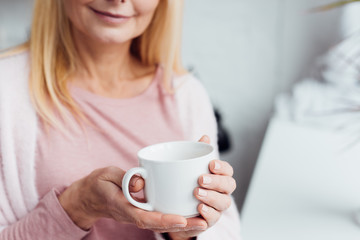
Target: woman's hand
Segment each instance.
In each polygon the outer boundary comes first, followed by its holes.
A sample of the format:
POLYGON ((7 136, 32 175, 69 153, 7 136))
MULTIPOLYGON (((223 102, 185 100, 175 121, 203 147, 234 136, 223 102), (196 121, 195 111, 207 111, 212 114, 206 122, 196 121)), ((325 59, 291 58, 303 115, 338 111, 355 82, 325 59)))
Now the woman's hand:
MULTIPOLYGON (((184 217, 176 215, 164 214, 157 212, 149 212, 135 207, 128 202, 121 191, 122 179, 125 173, 122 169, 115 167, 109 167, 101 169, 97 169, 87 176, 75 182, 66 189, 59 197, 59 201, 62 206, 74 223, 84 230, 90 229, 97 220, 104 217, 113 219, 122 223, 126 223, 135 224, 138 228, 151 230, 157 232, 168 232, 171 238, 175 240, 180 239, 188 239, 199 234, 215 224, 221 216, 221 212, 229 207, 231 202, 230 194, 235 190, 235 180, 231 177, 233 173, 232 167, 228 163, 218 160, 214 160, 208 165, 211 173, 200 177, 199 182, 200 188, 195 189, 195 195, 202 203, 197 207, 202 217, 185 219, 184 217), (202 196, 204 192, 207 196, 202 196)), ((142 178, 134 176, 130 182, 130 192, 137 192, 144 188, 144 182, 142 178)), ((203 137, 200 141, 209 143, 208 137, 203 137)))
MULTIPOLYGON (((236 182, 233 177, 233 169, 229 163, 219 160, 214 160, 210 162, 209 167, 211 174, 205 174, 199 178, 199 188, 195 189, 194 194, 199 201, 203 202, 198 206, 198 210, 203 218, 193 218, 187 219, 187 229, 184 231, 168 233, 173 240, 186 240, 198 235, 216 223, 219 219, 221 215, 221 212, 229 208, 231 203, 231 199, 230 194, 236 189, 236 182), (201 230, 187 230, 193 225, 199 226, 199 225, 203 224, 207 227, 201 230)), ((200 140, 201 142, 210 143, 208 136, 203 136, 200 140)))
MULTIPOLYGON (((123 170, 115 167, 108 167, 96 170, 86 177, 75 182, 66 189, 59 197, 60 203, 74 223, 84 230, 90 229, 97 220, 102 217, 111 218, 122 223, 131 223, 142 229, 147 229, 158 232, 163 232, 184 231, 187 221, 183 216, 164 214, 157 212, 148 212, 132 206, 126 199, 121 191, 122 179, 125 173, 123 170)), ((138 177, 133 177, 130 183, 130 192, 139 192, 144 186, 144 182, 142 178, 138 177)))

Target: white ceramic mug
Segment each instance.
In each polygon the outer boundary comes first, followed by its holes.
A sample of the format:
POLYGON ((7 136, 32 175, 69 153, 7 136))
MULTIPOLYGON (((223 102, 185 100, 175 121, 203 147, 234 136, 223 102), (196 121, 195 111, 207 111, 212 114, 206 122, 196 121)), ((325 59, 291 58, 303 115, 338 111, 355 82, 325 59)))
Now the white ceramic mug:
POLYGON ((161 212, 167 214, 175 214, 187 217, 193 217, 199 215, 197 208, 199 202, 194 195, 194 190, 198 185, 198 178, 203 174, 209 173, 208 165, 214 158, 214 149, 211 145, 200 142, 181 141, 177 142, 170 142, 153 145, 141 149, 138 153, 140 167, 130 169, 123 178, 122 187, 123 192, 128 201, 133 205, 144 210, 161 212), (129 193, 129 185, 130 179, 136 174, 141 175, 145 181, 145 193, 147 201, 145 204, 134 200, 129 193))

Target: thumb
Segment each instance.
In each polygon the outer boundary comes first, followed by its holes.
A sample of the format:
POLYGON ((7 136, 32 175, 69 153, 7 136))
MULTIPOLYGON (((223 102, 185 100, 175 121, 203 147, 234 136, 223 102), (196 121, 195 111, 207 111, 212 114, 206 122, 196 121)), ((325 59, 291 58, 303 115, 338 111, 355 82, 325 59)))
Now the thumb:
POLYGON ((209 144, 210 144, 210 139, 207 135, 203 135, 200 139, 199 142, 203 142, 209 144))

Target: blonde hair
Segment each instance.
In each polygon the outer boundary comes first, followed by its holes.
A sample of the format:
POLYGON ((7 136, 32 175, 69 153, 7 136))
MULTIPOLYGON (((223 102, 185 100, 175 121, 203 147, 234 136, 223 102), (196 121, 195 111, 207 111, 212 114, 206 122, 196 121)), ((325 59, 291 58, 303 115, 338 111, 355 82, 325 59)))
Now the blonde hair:
MULTIPOLYGON (((77 54, 71 32, 71 23, 65 13, 62 1, 50 1, 36 0, 34 5, 33 18, 30 39, 27 43, 16 48, 10 52, 3 54, 5 56, 23 50, 30 50, 31 66, 30 65, 29 87, 30 95, 35 108, 41 119, 50 125, 62 129, 62 124, 54 114, 58 112, 63 120, 71 120, 71 116, 75 116, 77 120, 82 117, 82 113, 72 98, 67 88, 67 81, 70 75, 76 70, 77 64, 77 54)), ((132 41, 131 52, 143 63, 149 65, 161 64, 164 69, 163 85, 170 92, 172 92, 170 80, 173 73, 178 74, 186 73, 181 63, 180 53, 183 1, 181 0, 160 0, 158 7, 150 24, 143 34, 132 41)))

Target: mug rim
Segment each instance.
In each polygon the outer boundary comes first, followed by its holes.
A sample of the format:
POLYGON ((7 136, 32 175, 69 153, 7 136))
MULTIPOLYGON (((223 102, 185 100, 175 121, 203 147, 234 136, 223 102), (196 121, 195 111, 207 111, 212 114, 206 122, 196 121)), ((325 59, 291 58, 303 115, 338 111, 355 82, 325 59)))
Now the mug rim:
POLYGON ((151 145, 145 147, 139 150, 137 154, 139 161, 146 161, 154 163, 168 164, 173 163, 177 163, 187 161, 194 161, 194 160, 206 157, 214 153, 215 149, 212 145, 205 143, 201 142, 187 141, 172 141, 168 142, 164 142, 151 145), (154 159, 142 157, 141 155, 142 153, 150 148, 157 147, 155 146, 166 144, 176 144, 179 143, 188 143, 201 145, 206 146, 210 150, 208 153, 201 156, 192 158, 175 160, 169 161, 161 161, 154 159))

